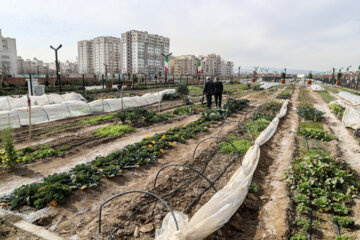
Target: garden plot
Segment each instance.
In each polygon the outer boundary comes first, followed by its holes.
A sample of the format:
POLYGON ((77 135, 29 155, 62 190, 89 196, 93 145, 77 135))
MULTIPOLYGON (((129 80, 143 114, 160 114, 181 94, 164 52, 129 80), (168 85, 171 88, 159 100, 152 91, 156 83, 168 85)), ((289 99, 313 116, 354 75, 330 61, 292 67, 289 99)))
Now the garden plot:
MULTIPOLYGON (((269 95, 265 95, 267 96, 263 98, 262 101, 264 101, 268 99, 270 99, 276 95, 278 94, 275 92, 269 95)), ((43 177, 42 176, 44 176, 48 175, 48 172, 45 171, 49 169, 44 166, 43 171, 45 172, 41 176, 37 175, 37 176, 39 179, 43 177)), ((86 158, 88 159, 86 160, 93 159, 94 155, 95 154, 88 154, 90 155, 83 156, 85 161, 85 157, 86 158)), ((98 192, 94 189, 89 189, 85 191, 90 191, 90 192, 94 191, 94 194, 98 192)), ((134 185, 130 185, 133 186, 139 186, 140 183, 141 185, 141 182, 138 182, 134 185)), ((60 159, 58 166, 61 166, 62 164, 60 159)), ((107 189, 113 189, 110 187, 114 187, 114 185, 112 185, 107 189)), ((148 173, 152 172, 151 171, 150 167, 148 173)), ((72 197, 73 200, 74 198, 80 200, 76 197, 72 197)), ((259 98, 257 98, 258 102, 260 102, 259 98)), ((144 134, 143 133, 142 138, 146 135, 144 134)), ((78 193, 81 195, 82 195, 82 192, 78 193)), ((146 177, 147 174, 146 173, 144 177, 146 177)), ((101 186, 102 186, 104 187, 105 186, 101 184, 101 186)), ((151 133, 147 135, 152 135, 151 133)), ((176 153, 179 154, 180 154, 180 152, 176 153)), ((131 173, 126 173, 129 174, 131 175, 131 173)), ((113 143, 116 144, 116 143, 117 142, 113 143)), ((110 182, 112 181, 110 180, 109 180, 110 182)), ((85 198, 87 198, 86 195, 85 198)), ((64 165, 62 166, 63 167, 64 167, 64 165)), ((145 168, 147 168, 146 166, 145 168)), ((130 170, 129 172, 131 172, 130 170)), ((121 180, 120 182, 122 182, 121 180)), ((255 99, 255 96, 254 97, 255 99)))
MULTIPOLYGON (((200 145, 196 155, 195 161, 192 160, 192 154, 196 144, 205 136, 201 136, 195 140, 190 140, 188 144, 179 147, 169 153, 161 162, 162 165, 169 163, 185 163, 199 169, 203 167, 205 161, 210 161, 205 173, 211 175, 210 179, 214 179, 225 165, 231 161, 237 155, 225 155, 221 153, 216 153, 216 144, 205 144, 200 145)), ((152 190, 156 193, 163 194, 167 194, 188 180, 192 173, 186 168, 176 168, 174 167, 164 170, 159 177, 157 187, 152 187, 155 176, 160 167, 154 167, 150 169, 155 170, 149 175, 139 175, 142 185, 141 189, 152 190)), ((133 197, 131 196, 117 199, 104 209, 103 228, 103 232, 108 233, 114 229, 117 224, 113 221, 120 222, 118 218, 123 219, 142 202, 149 200, 146 196, 141 197, 137 196, 133 197), (114 206, 118 206, 118 214, 113 214, 114 206), (123 209, 121 206, 127 206, 123 209)), ((134 224, 141 226, 140 222, 147 225, 148 230, 140 228, 140 231, 149 231, 146 233, 140 233, 143 235, 141 239, 146 239, 146 236, 151 237, 154 229, 153 220, 157 226, 161 225, 162 218, 167 212, 160 203, 155 205, 148 208, 144 208, 138 216, 133 220, 119 233, 122 239, 130 239, 133 235, 136 228, 134 224)), ((172 197, 166 200, 181 209, 191 204, 196 197, 204 188, 209 188, 205 180, 197 179, 197 181, 191 184, 172 197)), ((83 221, 82 225, 87 227, 81 231, 80 236, 85 239, 95 235, 97 230, 97 224, 94 218, 97 214, 97 209, 91 209, 92 213, 88 220, 83 221), (91 224, 87 223, 91 220, 91 224)), ((228 181, 223 179, 228 179, 232 173, 239 165, 239 159, 236 160, 217 183, 216 188, 222 188, 220 187, 228 181)), ((213 190, 209 189, 190 209, 189 213, 193 212, 213 195, 213 190)), ((227 136, 235 133, 238 128, 237 123, 230 122, 222 129, 221 136, 227 136)), ((122 190, 123 191, 140 187, 135 183, 124 183, 122 190)), ((213 136, 217 136, 221 126, 214 126, 206 136, 213 136)), ((243 119, 245 113, 241 113, 227 120, 243 119)), ((56 231, 63 232, 70 226, 66 225, 56 231)), ((72 223, 66 221, 67 225, 72 223)), ((72 234, 76 233, 75 229, 72 234)), ((96 203, 97 206, 101 203, 96 203)))

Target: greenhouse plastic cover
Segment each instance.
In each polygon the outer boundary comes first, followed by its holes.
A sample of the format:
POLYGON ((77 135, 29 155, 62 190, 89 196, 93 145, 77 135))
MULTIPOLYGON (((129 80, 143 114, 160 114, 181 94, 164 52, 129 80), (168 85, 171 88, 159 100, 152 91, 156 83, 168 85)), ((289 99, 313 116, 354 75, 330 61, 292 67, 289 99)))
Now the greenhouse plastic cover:
MULTIPOLYGON (((53 104, 59 104, 65 101, 86 101, 86 100, 82 95, 77 93, 71 92, 72 93, 67 93, 62 95, 56 94, 50 94, 39 96, 30 96, 31 101, 31 105, 34 106, 43 106, 53 104)), ((8 96, 0 97, 0 111, 15 110, 13 109, 28 107, 27 98, 26 94, 25 96, 18 97, 14 97, 8 96)))
POLYGON ((259 135, 254 144, 247 152, 243 160, 242 165, 233 175, 227 184, 220 190, 204 205, 194 214, 190 221, 186 214, 179 212, 174 212, 179 226, 179 231, 176 230, 175 223, 170 213, 167 214, 163 220, 162 228, 156 230, 156 240, 200 240, 205 238, 222 227, 226 223, 229 221, 232 216, 239 208, 247 195, 249 186, 251 184, 253 175, 256 169, 260 156, 260 146, 267 142, 273 135, 276 131, 279 121, 279 119, 285 116, 287 112, 288 100, 286 100, 283 105, 278 115, 272 121, 266 129, 259 135))
POLYGON ((318 84, 315 84, 311 85, 312 90, 316 91, 320 91, 325 90, 323 87, 318 84))
POLYGON ((339 92, 338 95, 346 100, 350 102, 354 105, 359 105, 360 103, 360 96, 347 92, 343 91, 341 92, 339 92))
MULTIPOLYGON (((113 111, 124 110, 153 104, 162 100, 165 94, 174 94, 176 89, 167 89, 153 94, 148 93, 142 96, 127 97, 116 99, 107 99, 97 100, 87 103, 81 94, 73 93, 69 93, 61 95, 56 94, 52 94, 40 96, 31 96, 31 123, 36 124, 73 117, 88 115, 94 113, 112 112, 113 111)), ((7 97, 0 97, 0 130, 9 126, 15 128, 29 124, 29 114, 27 104, 27 96, 23 96, 19 98, 7 97)))

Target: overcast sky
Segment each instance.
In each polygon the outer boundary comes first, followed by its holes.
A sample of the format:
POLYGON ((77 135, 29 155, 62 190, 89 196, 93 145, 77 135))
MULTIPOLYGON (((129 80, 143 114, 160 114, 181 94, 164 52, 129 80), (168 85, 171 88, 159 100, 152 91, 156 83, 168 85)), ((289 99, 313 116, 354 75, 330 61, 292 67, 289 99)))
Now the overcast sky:
POLYGON ((68 60, 75 61, 77 54, 77 41, 91 39, 98 36, 111 36, 120 37, 123 32, 135 29, 170 37, 170 50, 175 55, 216 53, 235 63, 235 67, 242 66, 255 66, 302 69, 324 71, 332 68, 360 64, 360 0, 217 0, 91 0, 1 0, 0 17, 0 26, 3 36, 16 38, 18 55, 27 58, 36 57, 45 61, 53 61, 54 53, 49 47, 50 43, 55 46, 62 43, 63 47, 59 52, 60 61, 68 60))

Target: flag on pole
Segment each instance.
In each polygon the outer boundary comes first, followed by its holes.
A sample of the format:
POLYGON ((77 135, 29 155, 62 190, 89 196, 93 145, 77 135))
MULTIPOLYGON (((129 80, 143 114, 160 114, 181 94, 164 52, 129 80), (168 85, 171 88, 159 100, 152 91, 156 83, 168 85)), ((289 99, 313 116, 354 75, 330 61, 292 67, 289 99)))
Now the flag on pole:
POLYGON ((164 70, 166 72, 170 71, 169 70, 169 68, 168 57, 165 57, 164 70))
POLYGON ((202 73, 201 68, 201 63, 199 60, 198 65, 198 72, 197 70, 199 76, 200 74, 201 76, 201 71, 202 73))

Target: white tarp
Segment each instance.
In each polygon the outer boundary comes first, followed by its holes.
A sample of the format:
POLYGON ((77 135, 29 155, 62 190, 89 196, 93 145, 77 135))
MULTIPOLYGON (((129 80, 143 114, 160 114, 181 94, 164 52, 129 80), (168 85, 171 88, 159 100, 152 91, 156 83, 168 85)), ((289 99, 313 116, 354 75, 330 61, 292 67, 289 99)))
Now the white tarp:
POLYGON ((315 84, 311 85, 312 90, 316 91, 320 91, 325 90, 323 87, 318 84, 315 84))
POLYGON ((222 227, 228 221, 241 205, 247 195, 249 186, 250 185, 260 157, 260 146, 267 142, 273 135, 277 128, 280 118, 286 115, 287 110, 288 100, 286 100, 283 105, 278 116, 274 118, 267 128, 262 132, 256 140, 254 145, 248 150, 243 160, 242 165, 233 175, 227 184, 220 190, 204 205, 195 213, 190 221, 186 215, 179 212, 175 212, 176 217, 179 225, 179 231, 176 230, 175 223, 170 213, 167 214, 163 221, 162 228, 156 230, 156 240, 200 240, 205 238, 222 227))
POLYGON ((341 92, 339 92, 338 95, 346 100, 350 102, 354 105, 359 105, 360 103, 360 96, 347 92, 343 91, 341 92))
POLYGON ((261 88, 266 89, 272 88, 272 87, 280 85, 279 83, 273 82, 261 82, 260 85, 261 88))
POLYGON ((357 129, 360 128, 360 106, 348 106, 350 105, 346 106, 345 111, 342 118, 342 122, 345 127, 349 127, 353 129, 357 129))

